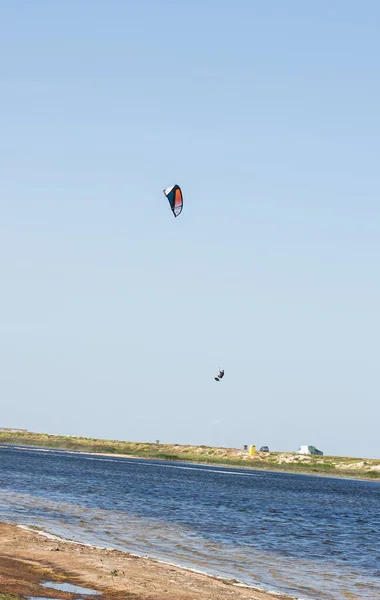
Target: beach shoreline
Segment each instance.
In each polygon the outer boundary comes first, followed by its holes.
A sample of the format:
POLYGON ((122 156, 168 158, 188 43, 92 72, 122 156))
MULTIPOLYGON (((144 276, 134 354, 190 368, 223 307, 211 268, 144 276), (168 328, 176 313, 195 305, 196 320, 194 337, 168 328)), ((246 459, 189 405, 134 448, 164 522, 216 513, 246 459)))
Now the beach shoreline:
POLYGON ((371 458, 300 454, 294 451, 276 451, 264 452, 256 451, 252 456, 246 449, 183 444, 142 442, 131 442, 123 440, 114 440, 47 433, 40 433, 14 429, 0 428, 0 445, 22 446, 29 448, 59 450, 75 453, 121 458, 178 462, 255 470, 276 473, 287 473, 348 479, 380 481, 380 459, 371 458))
POLYGON ((63 581, 93 589, 101 593, 98 600, 261 600, 294 600, 294 597, 250 587, 235 580, 226 579, 169 563, 109 548, 100 548, 87 544, 63 539, 42 530, 35 530, 30 527, 2 522, 0 526, 0 594, 9 594, 50 597, 56 599, 69 600, 75 596, 67 592, 59 592, 40 586, 45 581, 63 581))
POLYGON ((77 455, 87 455, 93 457, 104 457, 116 459, 123 459, 149 461, 153 460, 164 463, 171 462, 189 464, 200 467, 204 466, 209 467, 236 469, 288 475, 297 475, 345 480, 366 481, 377 482, 378 480, 368 476, 351 474, 336 472, 314 472, 298 470, 284 470, 273 468, 269 468, 265 465, 241 464, 237 465, 222 461, 218 462, 208 462, 205 460, 198 461, 193 458, 187 460, 183 457, 178 457, 170 459, 157 456, 141 456, 134 454, 115 453, 111 452, 80 449, 67 449, 62 447, 29 445, 25 445, 9 442, 2 442, 0 439, 0 449, 9 447, 21 451, 29 451, 33 450, 41 452, 59 452, 77 455))

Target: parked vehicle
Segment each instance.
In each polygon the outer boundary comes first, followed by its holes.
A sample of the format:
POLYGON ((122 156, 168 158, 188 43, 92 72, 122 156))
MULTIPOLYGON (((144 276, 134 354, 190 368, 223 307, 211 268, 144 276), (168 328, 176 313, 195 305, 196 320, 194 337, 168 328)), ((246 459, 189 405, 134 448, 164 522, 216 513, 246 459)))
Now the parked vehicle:
POLYGON ((323 454, 324 453, 313 446, 309 446, 303 445, 303 447, 302 445, 298 451, 298 454, 305 454, 320 455, 322 456, 323 454))

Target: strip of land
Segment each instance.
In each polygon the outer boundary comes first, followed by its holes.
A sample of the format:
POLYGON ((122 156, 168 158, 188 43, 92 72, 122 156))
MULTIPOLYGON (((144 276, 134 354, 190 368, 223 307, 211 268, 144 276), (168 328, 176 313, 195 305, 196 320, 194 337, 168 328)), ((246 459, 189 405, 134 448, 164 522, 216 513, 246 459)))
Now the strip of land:
POLYGON ((100 600, 290 600, 285 596, 272 594, 244 586, 238 586, 236 582, 207 575, 167 564, 148 558, 138 557, 118 550, 104 549, 48 537, 41 532, 21 528, 13 524, 0 523, 0 599, 9 600, 31 596, 65 600, 74 600, 78 595, 41 586, 45 581, 65 582, 99 591, 99 596, 85 595, 89 599, 96 598, 100 600))
POLYGON ((130 442, 118 440, 107 440, 70 436, 62 436, 45 433, 0 429, 0 443, 18 445, 86 452, 100 454, 109 454, 130 457, 210 464, 225 466, 242 467, 263 470, 354 478, 380 480, 380 460, 369 458, 355 458, 331 456, 301 455, 294 452, 258 452, 253 456, 243 449, 173 444, 145 443, 130 442))

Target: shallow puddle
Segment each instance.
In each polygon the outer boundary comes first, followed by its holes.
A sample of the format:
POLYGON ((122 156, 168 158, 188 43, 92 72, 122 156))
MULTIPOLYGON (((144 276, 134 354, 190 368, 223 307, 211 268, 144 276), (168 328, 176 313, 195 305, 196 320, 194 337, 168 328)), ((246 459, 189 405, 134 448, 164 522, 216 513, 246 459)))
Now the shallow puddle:
MULTIPOLYGON (((87 588, 72 584, 68 583, 63 583, 51 582, 49 581, 42 584, 43 587, 46 587, 56 589, 60 591, 68 592, 77 594, 86 595, 101 595, 101 592, 87 588)), ((43 600, 42 598, 38 600, 43 600)))

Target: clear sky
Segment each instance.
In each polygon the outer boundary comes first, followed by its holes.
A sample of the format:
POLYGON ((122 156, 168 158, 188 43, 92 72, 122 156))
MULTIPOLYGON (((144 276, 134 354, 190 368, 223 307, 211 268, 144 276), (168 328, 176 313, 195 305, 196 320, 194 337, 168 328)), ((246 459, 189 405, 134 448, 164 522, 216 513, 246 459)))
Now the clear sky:
POLYGON ((379 358, 380 320, 380 4, 375 0, 286 0, 106 0, 4 0, 0 4, 0 218, 1 332, 0 425, 53 433, 142 441, 232 446, 267 444, 273 450, 297 450, 301 444, 313 444, 328 454, 380 457, 379 358), (178 182, 184 191, 184 212, 175 219, 161 190, 178 182), (227 372, 221 384, 213 381, 219 365, 227 372))

